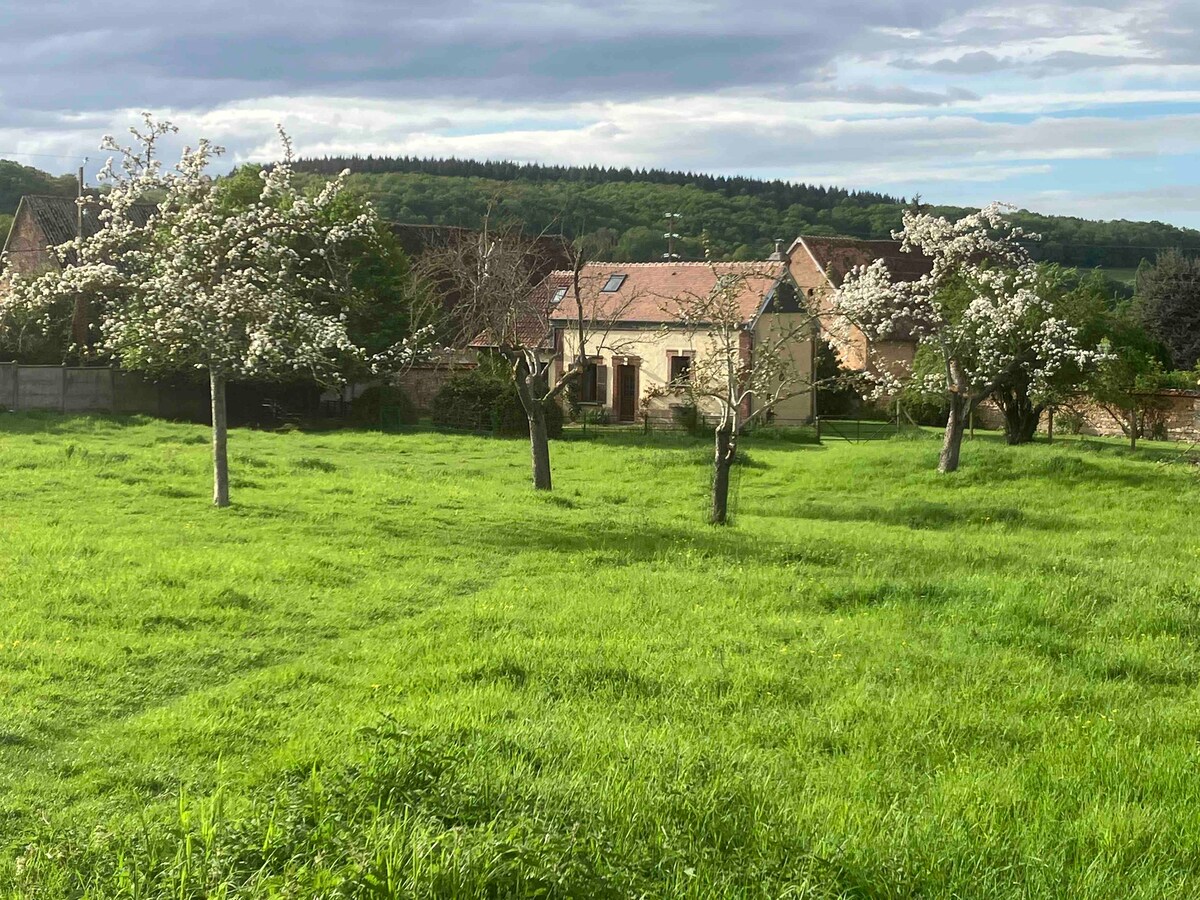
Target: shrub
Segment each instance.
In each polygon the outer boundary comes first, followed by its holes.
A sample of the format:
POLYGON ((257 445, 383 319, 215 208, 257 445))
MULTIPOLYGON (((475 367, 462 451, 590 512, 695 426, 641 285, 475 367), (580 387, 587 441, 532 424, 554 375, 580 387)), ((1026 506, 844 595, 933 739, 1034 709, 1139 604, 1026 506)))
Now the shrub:
POLYGON ((1170 440, 1169 428, 1167 423, 1161 416, 1157 415, 1149 418, 1144 429, 1145 433, 1151 440, 1160 441, 1166 441, 1170 440))
POLYGON ((609 411, 606 407, 590 408, 585 412, 584 417, 586 423, 591 425, 606 426, 611 424, 611 417, 609 411))
POLYGON ((1169 390, 1196 390, 1198 385, 1198 376, 1196 371, 1171 371, 1160 374, 1157 380, 1159 388, 1169 390))
MULTIPOLYGON (((491 431, 503 435, 520 435, 528 433, 528 421, 515 385, 510 381, 497 378, 487 372, 475 370, 456 375, 445 382, 434 399, 432 415, 434 425, 445 428, 491 431)), ((552 438, 561 437, 564 417, 560 406, 552 400, 544 404, 548 434, 552 438)))
POLYGON ((1085 419, 1082 413, 1074 410, 1066 410, 1059 413, 1055 419, 1055 425, 1056 429, 1063 433, 1074 435, 1082 434, 1085 423, 1085 419))
POLYGON ((857 415, 863 403, 863 399, 854 386, 856 373, 843 365, 839 355, 833 345, 823 339, 816 347, 816 370, 815 377, 824 384, 818 391, 817 407, 821 416, 844 416, 857 415))
POLYGON ((949 410, 948 403, 945 398, 939 395, 933 395, 913 390, 907 390, 902 393, 900 400, 903 413, 902 415, 918 425, 942 427, 946 425, 949 410))
POLYGON ((566 415, 570 422, 575 423, 580 421, 583 413, 581 402, 579 379, 574 377, 567 384, 563 392, 563 397, 566 415))
POLYGON ((562 437, 565 416, 562 406, 554 400, 550 400, 545 402, 545 415, 548 434, 550 438, 557 439, 562 437))
POLYGON ((691 433, 695 433, 701 428, 702 419, 696 405, 690 402, 679 405, 672 405, 671 410, 672 419, 675 425, 691 433))
POLYGON ((368 388, 353 400, 351 407, 351 419, 358 424, 388 427, 417 424, 419 420, 418 410, 408 395, 398 388, 390 385, 376 385, 368 388))

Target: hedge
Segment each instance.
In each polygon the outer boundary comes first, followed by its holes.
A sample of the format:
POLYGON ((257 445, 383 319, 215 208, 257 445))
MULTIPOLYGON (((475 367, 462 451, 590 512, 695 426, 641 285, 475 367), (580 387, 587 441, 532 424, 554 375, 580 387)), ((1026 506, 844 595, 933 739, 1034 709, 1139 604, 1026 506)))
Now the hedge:
MULTIPOLYGON (((435 397, 432 406, 432 418, 434 426, 446 428, 489 431, 503 435, 523 435, 528 433, 528 421, 515 385, 511 382, 477 371, 456 374, 445 382, 435 397)), ((547 430, 550 438, 561 438, 564 417, 560 406, 553 399, 544 402, 547 430)))

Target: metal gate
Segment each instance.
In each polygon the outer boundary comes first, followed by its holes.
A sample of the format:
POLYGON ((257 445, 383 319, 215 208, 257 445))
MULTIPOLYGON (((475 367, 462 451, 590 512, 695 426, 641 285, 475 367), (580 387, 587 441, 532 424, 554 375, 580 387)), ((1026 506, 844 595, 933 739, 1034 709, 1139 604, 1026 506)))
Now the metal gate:
POLYGON ((882 421, 854 419, 839 417, 816 417, 816 427, 818 441, 829 439, 844 440, 855 443, 877 440, 888 440, 900 431, 899 420, 882 421))

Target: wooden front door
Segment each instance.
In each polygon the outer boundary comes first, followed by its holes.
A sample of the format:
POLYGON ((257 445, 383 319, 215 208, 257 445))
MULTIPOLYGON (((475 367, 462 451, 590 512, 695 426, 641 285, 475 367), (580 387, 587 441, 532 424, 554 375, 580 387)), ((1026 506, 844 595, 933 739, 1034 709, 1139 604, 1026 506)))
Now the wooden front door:
POLYGON ((630 365, 622 365, 617 367, 616 401, 615 405, 618 420, 622 422, 633 422, 636 418, 638 391, 638 367, 630 365))

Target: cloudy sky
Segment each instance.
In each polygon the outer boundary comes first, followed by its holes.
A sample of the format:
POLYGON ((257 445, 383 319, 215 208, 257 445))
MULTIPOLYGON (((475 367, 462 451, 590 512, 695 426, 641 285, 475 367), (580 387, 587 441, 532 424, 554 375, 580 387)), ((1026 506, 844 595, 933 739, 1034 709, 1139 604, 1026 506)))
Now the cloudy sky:
POLYGON ((334 153, 414 154, 659 167, 775 177, 874 189, 946 203, 977 204, 997 199, 1042 211, 1098 218, 1146 218, 1200 227, 1200 4, 1193 0, 1101 0, 1059 3, 986 0, 816 0, 794 3, 687 0, 448 2, 190 0, 188 4, 123 0, 118 4, 44 1, 0 4, 0 155, 61 173, 88 156, 95 169, 99 136, 125 128, 143 108, 172 118, 188 136, 207 135, 228 147, 232 162, 274 155, 273 123, 283 122, 303 155, 334 153))

